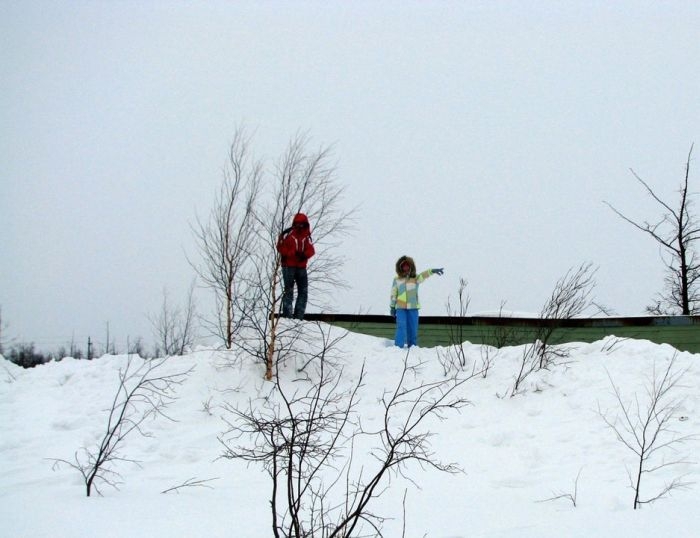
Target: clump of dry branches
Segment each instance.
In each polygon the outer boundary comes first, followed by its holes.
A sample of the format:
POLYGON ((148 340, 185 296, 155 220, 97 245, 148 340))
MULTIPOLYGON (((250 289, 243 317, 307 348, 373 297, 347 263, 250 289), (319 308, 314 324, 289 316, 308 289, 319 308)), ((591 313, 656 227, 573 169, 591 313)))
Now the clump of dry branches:
POLYGON ((556 346, 554 339, 556 331, 561 328, 561 321, 581 316, 590 307, 594 304, 591 296, 595 285, 595 273, 597 269, 590 262, 581 264, 577 269, 569 269, 565 275, 558 280, 551 295, 540 312, 540 317, 543 321, 535 336, 534 342, 525 347, 511 392, 512 397, 520 391, 523 381, 531 374, 536 371, 553 367, 565 360, 571 354, 569 349, 556 346))
POLYGON ((220 438, 223 449, 222 457, 260 465, 269 474, 271 487, 270 504, 271 527, 274 537, 291 537, 316 536, 325 538, 364 535, 381 536, 383 517, 372 510, 372 501, 385 492, 390 474, 408 476, 412 463, 450 473, 460 471, 455 464, 442 462, 430 448, 431 434, 426 424, 433 418, 442 418, 445 413, 462 408, 468 402, 457 393, 468 378, 453 377, 430 382, 415 374, 421 367, 406 354, 401 374, 393 389, 385 392, 379 402, 380 426, 374 430, 365 430, 356 409, 367 374, 365 367, 351 386, 342 389, 343 368, 330 367, 322 356, 313 362, 316 368, 314 378, 285 382, 276 375, 274 391, 266 398, 245 407, 226 406, 228 429, 220 438), (368 449, 376 464, 374 468, 354 469, 353 454, 359 444, 368 449))

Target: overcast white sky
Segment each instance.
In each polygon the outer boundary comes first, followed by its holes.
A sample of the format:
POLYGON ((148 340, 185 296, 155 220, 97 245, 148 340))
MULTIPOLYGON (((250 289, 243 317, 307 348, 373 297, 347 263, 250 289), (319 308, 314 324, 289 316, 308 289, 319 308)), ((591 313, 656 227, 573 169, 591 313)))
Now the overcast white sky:
MULTIPOLYGON (((447 273, 420 288, 424 314, 441 315, 461 276, 469 279, 472 312, 497 309, 503 300, 510 310, 536 312, 567 268, 588 261, 598 265, 596 297, 619 314, 640 315, 664 282, 657 245, 615 216, 601 201, 606 200, 636 219, 659 214, 632 176, 632 167, 668 200, 674 200, 690 145, 700 140, 700 5, 697 1, 475 2, 45 2, 0 0, 0 303, 8 335, 50 349, 74 339, 103 339, 107 321, 119 347, 137 336, 152 337, 146 314, 158 310, 164 285, 175 299, 183 297, 194 274, 183 253, 193 251, 189 222, 209 210, 235 128, 243 123, 256 131, 254 147, 259 156, 274 160, 297 131, 307 129, 315 144, 334 145, 340 183, 347 185, 347 207, 360 204, 356 232, 343 246, 348 261, 342 269, 351 288, 337 296, 336 312, 386 313, 394 262, 402 253, 414 256, 420 269, 444 265, 447 273)), ((696 158, 691 178, 697 191, 699 169, 696 158)))

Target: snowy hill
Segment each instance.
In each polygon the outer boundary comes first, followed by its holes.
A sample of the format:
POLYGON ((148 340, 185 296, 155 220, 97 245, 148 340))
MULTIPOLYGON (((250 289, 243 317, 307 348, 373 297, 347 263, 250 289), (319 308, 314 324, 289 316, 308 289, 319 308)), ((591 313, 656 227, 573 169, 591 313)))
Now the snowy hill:
MULTIPOLYGON (((700 355, 676 352, 672 347, 634 340, 617 341, 612 337, 596 343, 566 345, 570 355, 557 366, 531 373, 512 397, 513 382, 521 364, 524 347, 496 349, 466 344, 467 374, 479 369, 487 356, 491 364, 486 376, 477 374, 459 386, 457 395, 470 403, 459 411, 447 410, 441 420, 429 418, 420 427, 431 434, 430 449, 439 461, 457 464, 462 472, 450 474, 409 462, 405 476, 385 475, 380 496, 369 503, 371 513, 385 518, 381 528, 385 537, 418 537, 554 537, 700 537, 699 484, 675 489, 655 502, 633 511, 634 492, 629 485, 628 470, 634 475, 638 459, 606 423, 604 417, 623 431, 621 402, 647 409, 649 384, 660 379, 674 356, 673 372, 684 372, 679 383, 665 396, 677 406, 658 440, 672 444, 654 455, 647 468, 675 462, 643 476, 642 498, 652 497, 676 478, 688 484, 700 480, 700 439, 673 442, 681 437, 700 434, 700 355)), ((222 458, 228 422, 235 419, 230 410, 261 406, 259 397, 278 398, 273 383, 263 381, 261 365, 232 351, 200 350, 185 356, 169 358, 160 368, 169 375, 193 370, 176 389, 177 398, 167 409, 167 416, 148 418, 142 426, 148 437, 134 432, 123 441, 122 458, 114 467, 120 478, 119 490, 102 483, 101 495, 85 496, 85 484, 79 472, 60 460, 72 461, 77 450, 96 446, 105 433, 108 413, 119 385, 119 372, 130 359, 123 354, 90 361, 64 360, 25 370, 4 360, 0 388, 0 510, 3 536, 22 537, 251 537, 270 536, 270 478, 261 466, 222 458)), ((350 333, 329 326, 307 323, 308 351, 321 344, 318 330, 339 340, 326 367, 342 376, 338 390, 352 390, 365 367, 356 409, 365 431, 381 428, 382 396, 397 387, 407 353, 391 346, 389 341, 350 333)), ((412 386, 445 379, 445 348, 410 350, 407 361, 417 367, 406 372, 406 383, 412 386)), ((318 379, 318 359, 299 372, 310 356, 300 356, 284 363, 279 374, 288 393, 310 389, 318 379)), ((362 438, 353 454, 353 468, 371 471, 377 464, 370 454, 375 438, 362 438)), ((144 361, 131 357, 133 368, 144 361)), ((376 534, 366 526, 362 535, 376 534)))

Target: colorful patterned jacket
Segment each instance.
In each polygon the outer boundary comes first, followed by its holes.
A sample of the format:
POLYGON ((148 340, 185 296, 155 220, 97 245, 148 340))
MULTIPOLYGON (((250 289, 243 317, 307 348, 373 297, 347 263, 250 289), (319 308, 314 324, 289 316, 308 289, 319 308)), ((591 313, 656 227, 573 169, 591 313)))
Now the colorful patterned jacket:
POLYGON ((396 268, 397 276, 393 279, 391 293, 390 308, 403 309, 420 309, 418 293, 419 285, 434 273, 431 268, 416 275, 415 263, 412 258, 403 255, 396 263, 396 268), (402 276, 400 266, 406 262, 410 265, 410 270, 408 276, 402 276))

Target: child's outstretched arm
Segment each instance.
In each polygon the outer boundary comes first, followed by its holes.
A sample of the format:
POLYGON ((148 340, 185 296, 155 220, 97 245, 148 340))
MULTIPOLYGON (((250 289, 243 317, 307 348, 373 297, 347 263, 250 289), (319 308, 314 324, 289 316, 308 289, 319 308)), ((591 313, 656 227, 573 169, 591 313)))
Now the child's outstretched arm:
POLYGON ((444 269, 442 268, 432 268, 434 269, 429 269, 422 272, 417 276, 417 282, 420 283, 422 282, 434 274, 442 275, 444 273, 444 269))

